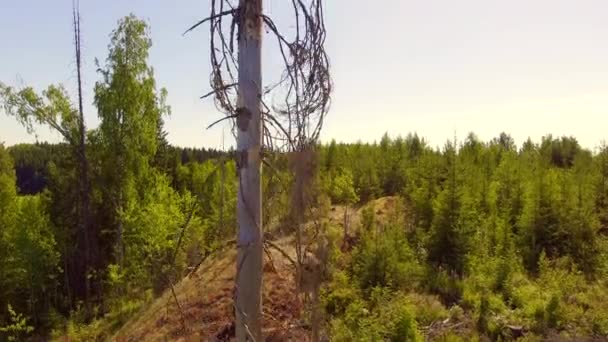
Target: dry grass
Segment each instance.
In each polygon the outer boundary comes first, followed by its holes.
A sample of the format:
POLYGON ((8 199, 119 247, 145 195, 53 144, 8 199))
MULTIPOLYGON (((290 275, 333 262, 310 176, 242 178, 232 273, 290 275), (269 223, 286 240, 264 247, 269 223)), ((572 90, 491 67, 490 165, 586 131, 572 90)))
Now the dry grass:
MULTIPOLYGON (((374 208, 375 215, 377 223, 381 223, 386 222, 390 215, 394 215, 399 207, 401 199, 397 196, 387 196, 369 202, 362 206, 356 207, 352 207, 348 209, 350 226, 356 229, 360 226, 360 223, 363 209, 370 206, 374 208)), ((332 205, 329 215, 329 222, 338 226, 343 226, 345 206, 340 205, 332 205)))
MULTIPOLYGON (((184 278, 181 282, 175 285, 175 290, 182 312, 178 309, 170 289, 154 302, 145 308, 117 332, 112 340, 119 341, 229 341, 234 339, 234 320, 232 296, 234 287, 236 251, 232 249, 207 261, 192 276, 184 278)), ((278 251, 270 250, 273 261, 272 266, 267 257, 265 261, 263 298, 264 332, 267 341, 308 341, 309 332, 301 322, 302 304, 296 293, 293 268, 278 251)), ((282 239, 278 244, 290 253, 294 253, 290 239, 282 239)))

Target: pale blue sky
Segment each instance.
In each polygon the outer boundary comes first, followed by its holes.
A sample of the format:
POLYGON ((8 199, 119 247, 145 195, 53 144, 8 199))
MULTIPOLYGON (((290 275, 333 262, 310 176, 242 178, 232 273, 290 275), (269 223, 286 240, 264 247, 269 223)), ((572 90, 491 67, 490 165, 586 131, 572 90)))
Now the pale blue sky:
MULTIPOLYGON (((322 134, 323 139, 376 141, 386 131, 393 135, 415 131, 439 146, 456 132, 460 138, 473 130, 485 141, 506 130, 520 143, 529 136, 536 140, 546 133, 575 135, 585 147, 593 148, 608 135, 608 1, 602 0, 442 0, 326 0, 328 51, 332 62, 335 91, 331 110, 322 134)), ((106 59, 108 36, 119 18, 132 12, 150 21, 153 44, 150 61, 154 67, 158 85, 168 89, 173 115, 165 121, 170 142, 182 146, 221 147, 222 127, 206 131, 205 127, 220 115, 210 101, 202 102, 198 96, 208 91, 208 31, 206 27, 183 38, 181 32, 208 13, 208 0, 163 1, 159 0, 81 0, 85 97, 88 126, 95 127, 99 121, 92 103, 93 87, 97 77, 93 58, 106 59)), ((39 90, 51 83, 61 82, 73 93, 75 85, 71 32, 71 0, 0 0, 0 80, 6 83, 32 85, 39 90)), ((10 118, 0 113, 0 141, 11 144, 36 140, 10 118)), ((267 11, 284 22, 289 19, 283 8, 285 0, 264 0, 267 11)), ((59 140, 57 135, 42 131, 39 140, 59 140)), ((269 70, 279 67, 272 61, 264 66, 269 70)), ((270 44, 264 56, 271 57, 270 44)))

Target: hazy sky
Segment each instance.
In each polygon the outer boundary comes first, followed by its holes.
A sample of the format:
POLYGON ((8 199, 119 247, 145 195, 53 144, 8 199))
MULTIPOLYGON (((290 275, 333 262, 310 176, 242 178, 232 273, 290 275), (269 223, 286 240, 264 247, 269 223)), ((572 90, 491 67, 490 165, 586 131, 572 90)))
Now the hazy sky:
MULTIPOLYGON (((335 86, 331 111, 322 134, 323 139, 376 141, 386 131, 393 135, 415 132, 439 146, 456 132, 460 138, 473 131, 486 141, 504 131, 511 133, 518 143, 530 136, 536 141, 546 133, 575 135, 584 146, 592 148, 608 136, 608 0, 442 0, 326 0, 328 44, 335 86)), ((132 12, 150 21, 153 44, 150 58, 159 86, 167 87, 173 115, 165 120, 170 142, 177 145, 220 147, 223 128, 203 129, 220 116, 211 102, 199 100, 199 96, 208 91, 208 27, 185 37, 180 35, 186 28, 208 14, 209 0, 164 1, 160 0, 81 0, 86 117, 89 128, 99 123, 92 101, 94 84, 99 78, 95 71, 94 58, 106 59, 109 35, 119 18, 132 12)), ((0 80, 6 83, 32 85, 39 90, 51 83, 62 83, 75 94, 75 78, 71 34, 71 0, 0 0, 0 80)), ((2 113, 0 117, 0 141, 10 144, 35 141, 19 125, 2 113)), ((264 0, 266 11, 284 21, 290 19, 282 8, 286 0, 264 0)), ((60 140, 57 135, 42 131, 39 140, 60 140)), ((267 44, 266 57, 274 54, 267 44)), ((268 62, 265 67, 269 69, 279 66, 268 62)))

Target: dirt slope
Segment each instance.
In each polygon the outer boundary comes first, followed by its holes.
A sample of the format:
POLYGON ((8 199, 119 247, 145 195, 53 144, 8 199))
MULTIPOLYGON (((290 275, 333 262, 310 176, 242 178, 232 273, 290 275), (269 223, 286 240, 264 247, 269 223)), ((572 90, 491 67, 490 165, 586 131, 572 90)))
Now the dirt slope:
MULTIPOLYGON (((112 340, 120 341, 233 341, 234 329, 232 299, 236 266, 235 265, 236 251, 232 247, 203 264, 195 273, 175 285, 174 289, 179 304, 179 308, 170 288, 162 296, 146 307, 116 333, 112 340)), ((309 333, 301 324, 300 315, 302 311, 302 305, 296 293, 292 266, 281 254, 270 248, 271 263, 267 254, 265 258, 263 298, 264 332, 267 341, 307 341, 309 333)), ((278 244, 285 250, 292 254, 291 239, 282 239, 278 244)))

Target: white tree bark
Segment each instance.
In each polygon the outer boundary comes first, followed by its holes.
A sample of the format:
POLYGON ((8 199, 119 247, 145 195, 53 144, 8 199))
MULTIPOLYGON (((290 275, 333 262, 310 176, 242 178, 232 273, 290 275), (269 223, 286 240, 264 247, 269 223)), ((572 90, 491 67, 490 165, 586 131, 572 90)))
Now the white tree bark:
POLYGON ((237 117, 238 134, 237 139, 237 162, 239 177, 239 186, 237 206, 238 240, 236 292, 236 341, 262 341, 262 281, 263 247, 261 194, 261 137, 262 129, 260 102, 262 79, 261 75, 262 13, 262 0, 240 0, 239 38, 238 43, 239 87, 237 117))

